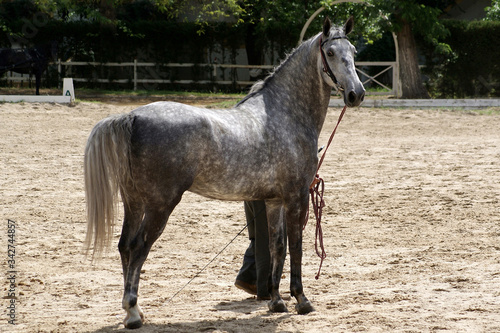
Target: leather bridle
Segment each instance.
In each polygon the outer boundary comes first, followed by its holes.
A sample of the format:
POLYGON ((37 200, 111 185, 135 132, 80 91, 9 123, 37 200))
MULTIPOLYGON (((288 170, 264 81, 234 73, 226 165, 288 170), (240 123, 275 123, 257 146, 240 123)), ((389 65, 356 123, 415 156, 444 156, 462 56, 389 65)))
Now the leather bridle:
POLYGON ((319 40, 320 50, 323 66, 323 70, 332 80, 339 91, 344 91, 344 89, 338 82, 333 72, 328 64, 327 60, 326 62, 326 57, 323 49, 323 45, 330 40, 343 39, 348 39, 347 36, 339 36, 333 37, 328 39, 323 42, 322 39, 322 35, 319 40))

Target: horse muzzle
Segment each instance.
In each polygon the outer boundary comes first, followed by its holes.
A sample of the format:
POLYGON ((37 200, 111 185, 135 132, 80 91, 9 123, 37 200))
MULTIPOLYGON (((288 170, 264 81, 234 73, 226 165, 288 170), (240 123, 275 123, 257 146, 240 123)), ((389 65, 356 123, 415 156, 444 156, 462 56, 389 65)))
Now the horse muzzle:
POLYGON ((343 93, 344 100, 345 104, 349 107, 353 107, 358 106, 363 102, 365 94, 365 90, 361 83, 358 87, 354 87, 349 89, 344 89, 342 93, 343 93))

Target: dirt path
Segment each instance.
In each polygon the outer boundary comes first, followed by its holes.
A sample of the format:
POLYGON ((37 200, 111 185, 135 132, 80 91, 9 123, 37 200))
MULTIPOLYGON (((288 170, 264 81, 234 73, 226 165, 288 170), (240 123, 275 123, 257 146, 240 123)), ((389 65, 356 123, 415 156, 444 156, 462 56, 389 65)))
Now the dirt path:
MULTIPOLYGON (((139 301, 146 315, 146 325, 137 332, 410 332, 418 331, 500 332, 500 115, 477 115, 464 111, 349 109, 320 172, 326 183, 326 205, 323 226, 327 257, 319 280, 313 279, 320 263, 314 252, 314 222, 310 221, 305 233, 303 278, 306 293, 318 311, 305 316, 269 313, 266 305, 232 286, 248 242, 245 232, 234 241, 205 272, 169 302, 171 297, 242 229, 245 223, 242 203, 221 202, 187 194, 172 216, 162 237, 155 245, 144 267, 139 301)), ((97 121, 110 114, 126 112, 134 107, 92 103, 80 103, 73 107, 49 104, 0 104, 0 192, 2 271, 7 274, 8 218, 16 222, 16 327, 8 324, 8 282, 2 283, 0 332, 108 332, 122 329, 123 312, 121 308, 122 276, 117 249, 119 226, 110 253, 98 264, 92 265, 84 258, 82 244, 86 227, 82 166, 83 149, 90 130, 97 121)), ((321 139, 325 144, 340 111, 331 109, 321 139)), ((287 294, 289 280, 287 263, 282 290, 287 294)), ((288 300, 288 306, 291 311, 296 301, 288 300)))

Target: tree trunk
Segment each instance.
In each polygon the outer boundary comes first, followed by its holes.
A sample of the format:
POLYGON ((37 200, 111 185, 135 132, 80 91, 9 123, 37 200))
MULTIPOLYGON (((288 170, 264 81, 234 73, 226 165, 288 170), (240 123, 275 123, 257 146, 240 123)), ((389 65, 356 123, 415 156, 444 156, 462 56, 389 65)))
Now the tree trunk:
POLYGON ((115 18, 115 9, 113 0, 101 0, 100 2, 99 9, 100 13, 105 17, 111 20, 114 20, 115 18))
MULTIPOLYGON (((259 37, 257 31, 258 25, 260 20, 263 16, 263 10, 269 5, 263 0, 257 0, 253 1, 241 1, 241 6, 245 13, 246 30, 245 41, 245 45, 247 56, 248 65, 262 65, 264 60, 264 49, 259 43, 259 37)), ((265 71, 261 70, 250 71, 251 79, 261 79, 265 77, 265 71)))
POLYGON ((402 29, 397 33, 399 57, 399 70, 400 84, 401 98, 408 99, 420 99, 431 98, 424 86, 418 63, 416 43, 412 32, 410 23, 405 20, 402 20, 402 29))
MULTIPOLYGON (((247 30, 245 40, 245 46, 247 54, 247 60, 249 65, 262 65, 264 60, 263 48, 258 45, 258 40, 256 33, 256 25, 252 24, 247 24, 247 30)), ((267 71, 263 70, 250 70, 250 80, 261 80, 267 76, 267 71)))
POLYGON ((248 64, 251 65, 262 65, 263 55, 262 48, 258 47, 257 43, 256 28, 255 24, 252 23, 247 25, 247 28, 245 40, 245 48, 246 48, 248 64))

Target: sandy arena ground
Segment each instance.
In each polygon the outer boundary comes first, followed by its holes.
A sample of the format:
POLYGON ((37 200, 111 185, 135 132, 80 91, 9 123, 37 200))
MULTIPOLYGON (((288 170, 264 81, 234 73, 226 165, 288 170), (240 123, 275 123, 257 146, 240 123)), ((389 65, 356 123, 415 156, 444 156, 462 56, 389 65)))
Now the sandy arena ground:
MULTIPOLYGON (((145 325, 138 332, 500 332, 500 114, 484 115, 466 111, 428 110, 400 110, 355 108, 348 110, 320 172, 326 183, 323 229, 327 254, 319 280, 314 279, 320 261, 314 251, 314 221, 310 220, 305 232, 303 278, 306 294, 315 306, 316 312, 303 316, 293 313, 294 299, 286 301, 291 313, 269 314, 266 304, 235 288, 233 283, 248 242, 245 231, 202 273, 172 299, 174 295, 245 226, 242 203, 213 201, 188 193, 174 212, 163 235, 154 246, 144 267, 138 300, 146 315, 145 325)), ((121 308, 122 276, 117 245, 121 222, 117 226, 112 248, 101 262, 92 265, 84 256, 82 243, 86 229, 82 163, 84 146, 90 131, 97 121, 108 115, 130 111, 135 106, 91 103, 79 103, 75 106, 21 103, 0 105, 0 163, 1 269, 8 276, 8 219, 15 221, 15 314, 16 326, 8 325, 8 281, 2 281, 0 332, 109 332, 123 329, 124 312, 121 308)), ((341 110, 331 109, 321 137, 321 144, 325 144, 341 110)), ((288 297, 289 267, 287 261, 281 292, 288 297)))

